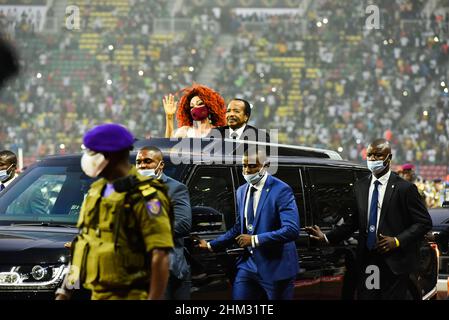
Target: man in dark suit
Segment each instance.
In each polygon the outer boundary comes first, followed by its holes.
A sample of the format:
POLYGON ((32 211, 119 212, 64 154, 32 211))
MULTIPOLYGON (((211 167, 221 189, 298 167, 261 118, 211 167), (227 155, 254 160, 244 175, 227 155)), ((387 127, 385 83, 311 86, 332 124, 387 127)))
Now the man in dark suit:
POLYGON ((269 175, 266 169, 269 165, 264 150, 252 153, 250 148, 243 156, 243 174, 247 183, 238 188, 236 195, 237 205, 236 223, 223 235, 209 242, 202 239, 198 242, 200 248, 212 251, 219 251, 235 243, 244 249, 244 254, 237 260, 237 272, 233 287, 233 299, 237 300, 246 299, 258 299, 266 297, 270 299, 292 299, 294 292, 294 283, 298 270, 298 259, 295 241, 299 235, 299 215, 292 189, 287 184, 276 178, 269 175))
MULTIPOLYGON (((236 139, 267 142, 270 142, 270 138, 266 130, 261 130, 247 124, 251 115, 251 106, 249 102, 243 99, 234 98, 228 103, 226 114, 227 126, 219 127, 215 129, 219 132, 222 138, 236 139)), ((210 134, 214 136, 214 133, 210 134)))
POLYGON ((417 268, 419 263, 419 246, 425 235, 432 228, 432 221, 415 185, 404 180, 390 170, 392 156, 390 144, 384 139, 377 139, 368 146, 367 153, 367 166, 373 174, 356 182, 354 188, 357 205, 357 210, 344 224, 325 234, 316 226, 306 228, 312 238, 324 243, 337 243, 351 236, 352 232, 359 231, 357 254, 357 298, 373 300, 408 299, 412 298, 410 290, 410 277, 417 268))
POLYGON ((184 255, 184 237, 189 236, 192 223, 192 217, 189 194, 186 186, 178 181, 167 176, 163 173, 164 167, 163 155, 160 149, 150 146, 141 148, 138 153, 136 159, 136 166, 140 174, 154 178, 159 179, 165 183, 168 189, 168 194, 172 202, 174 214, 174 242, 175 246, 172 253, 170 251, 170 274, 165 295, 165 299, 170 300, 186 300, 190 299, 191 280, 191 274, 190 267, 184 255))

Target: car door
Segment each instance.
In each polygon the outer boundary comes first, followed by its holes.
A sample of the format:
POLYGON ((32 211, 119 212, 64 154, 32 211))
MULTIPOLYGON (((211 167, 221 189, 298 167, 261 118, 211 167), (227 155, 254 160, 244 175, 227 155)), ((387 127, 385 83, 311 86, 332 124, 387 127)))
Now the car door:
POLYGON ((206 250, 201 250, 195 247, 192 238, 197 237, 209 241, 226 232, 235 222, 236 207, 235 202, 235 193, 233 169, 229 166, 199 165, 194 168, 187 182, 192 209, 192 222, 191 239, 186 239, 186 248, 189 253, 192 272, 192 299, 231 299, 231 281, 234 277, 236 256, 230 255, 225 252, 210 252, 206 250))
MULTIPOLYGON (((354 172, 349 168, 315 167, 309 167, 307 170, 308 197, 310 204, 312 216, 312 223, 319 226, 324 233, 328 232, 342 224, 355 212, 356 204, 353 189, 354 188, 355 176, 354 172)), ((321 257, 320 299, 352 299, 354 294, 355 284, 353 268, 355 263, 355 249, 357 242, 354 236, 345 241, 336 245, 320 246, 316 241, 311 241, 311 247, 321 246, 321 257)))
POLYGON ((280 165, 274 175, 276 177, 288 184, 293 190, 300 217, 300 235, 296 243, 299 260, 299 271, 295 283, 295 299, 305 300, 310 299, 319 299, 320 293, 321 259, 321 248, 318 246, 310 246, 309 236, 305 231, 304 227, 310 224, 310 211, 306 207, 303 178, 303 170, 298 166, 292 166, 280 165))

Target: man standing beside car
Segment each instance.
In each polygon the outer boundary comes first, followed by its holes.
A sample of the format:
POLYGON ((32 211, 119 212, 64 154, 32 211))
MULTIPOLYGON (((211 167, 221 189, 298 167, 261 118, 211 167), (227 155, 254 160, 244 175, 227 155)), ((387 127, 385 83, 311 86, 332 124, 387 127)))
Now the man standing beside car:
POLYGON ((15 173, 17 168, 17 158, 15 154, 11 151, 7 150, 2 150, 4 151, 0 151, 0 192, 8 186, 16 177, 15 173))
POLYGON ((138 174, 137 169, 129 163, 129 154, 135 138, 127 129, 118 124, 103 124, 92 129, 85 134, 83 141, 86 148, 81 160, 81 168, 86 175, 92 178, 101 177, 92 184, 82 206, 77 225, 80 230, 72 244, 72 259, 70 269, 61 288, 56 291, 57 299, 68 299, 72 291, 79 283, 92 292, 92 300, 141 299, 162 299, 168 279, 168 251, 174 246, 169 215, 170 207, 169 200, 164 187, 161 183, 138 174))
POLYGON ((292 299, 294 294, 294 283, 298 270, 298 259, 295 241, 299 235, 299 216, 293 192, 290 186, 267 173, 269 162, 264 151, 260 149, 256 152, 252 147, 244 152, 243 161, 243 175, 247 183, 238 188, 236 195, 237 205, 236 224, 223 235, 212 241, 199 240, 199 247, 206 250, 217 251, 224 249, 235 242, 244 250, 244 254, 237 260, 237 274, 233 286, 232 298, 236 300, 258 299, 266 297, 271 300, 283 300, 292 299))
POLYGON ((191 274, 190 267, 186 259, 184 252, 184 237, 189 236, 192 223, 192 216, 190 203, 190 199, 187 186, 168 176, 163 173, 165 165, 161 150, 153 146, 148 146, 140 149, 136 157, 136 167, 141 175, 156 179, 164 183, 168 189, 168 195, 172 202, 174 218, 174 250, 169 254, 170 262, 169 264, 170 274, 165 295, 165 300, 189 300, 191 287, 191 274))
POLYGON ((367 165, 372 175, 359 180, 355 184, 354 189, 357 206, 357 210, 344 224, 325 234, 316 226, 305 228, 312 238, 324 243, 336 244, 350 237, 355 231, 359 231, 357 251, 357 299, 364 300, 385 300, 412 299, 412 294, 410 290, 410 277, 419 267, 419 249, 421 241, 432 226, 432 221, 415 185, 401 178, 390 170, 392 154, 389 142, 384 139, 376 139, 367 148, 367 165))

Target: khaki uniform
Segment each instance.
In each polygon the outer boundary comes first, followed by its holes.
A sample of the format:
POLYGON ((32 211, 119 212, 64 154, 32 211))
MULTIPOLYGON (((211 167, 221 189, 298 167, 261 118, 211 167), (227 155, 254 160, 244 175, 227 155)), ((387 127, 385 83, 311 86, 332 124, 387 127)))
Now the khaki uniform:
POLYGON ((150 276, 150 252, 156 248, 170 248, 174 247, 170 217, 169 219, 170 202, 168 197, 158 181, 152 180, 138 174, 136 168, 132 167, 128 174, 136 176, 139 181, 148 181, 133 192, 123 193, 114 192, 104 199, 102 193, 106 185, 106 179, 101 179, 93 183, 82 206, 77 226, 81 231, 72 244, 72 264, 67 279, 69 286, 75 286, 77 281, 87 289, 92 290, 92 299, 146 299, 148 295, 150 276))

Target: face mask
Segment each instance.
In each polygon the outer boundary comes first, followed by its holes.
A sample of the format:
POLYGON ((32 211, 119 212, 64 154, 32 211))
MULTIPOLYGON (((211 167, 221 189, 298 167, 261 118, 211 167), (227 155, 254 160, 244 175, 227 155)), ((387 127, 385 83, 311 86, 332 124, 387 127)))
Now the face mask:
POLYGON ((243 175, 244 179, 248 182, 247 183, 254 185, 256 184, 263 178, 264 174, 263 170, 265 166, 265 164, 257 173, 245 175, 244 173, 243 175))
POLYGON ((92 155, 87 154, 89 153, 84 153, 81 159, 81 165, 82 169, 86 175, 92 178, 94 178, 98 176, 103 170, 107 165, 110 162, 106 159, 105 159, 104 155, 100 153, 96 153, 92 155))
POLYGON ((387 166, 387 164, 389 159, 388 156, 385 160, 381 160, 373 161, 367 160, 367 164, 368 168, 372 173, 377 174, 383 171, 387 166))
POLYGON ((159 177, 160 173, 156 173, 157 169, 159 169, 160 164, 161 166, 162 161, 159 161, 159 162, 156 168, 154 169, 145 169, 137 170, 140 174, 146 177, 155 178, 157 179, 159 177))
POLYGON ((159 173, 158 175, 156 172, 158 169, 161 163, 160 161, 159 163, 155 169, 142 169, 138 170, 138 173, 144 176, 154 178, 159 178, 157 177, 161 174, 159 173))
POLYGON ((209 116, 209 110, 207 106, 203 106, 199 107, 196 107, 191 109, 190 112, 193 119, 193 120, 197 121, 201 121, 205 119, 209 116))
POLYGON ((3 170, 0 171, 0 182, 3 182, 7 180, 10 176, 10 174, 8 174, 8 170, 10 170, 10 169, 13 165, 12 163, 7 169, 3 170))

